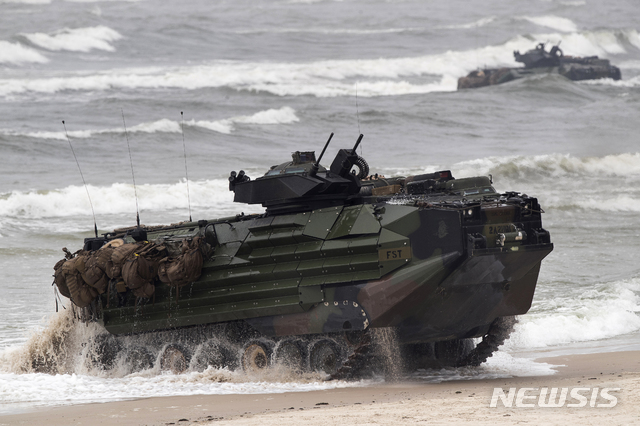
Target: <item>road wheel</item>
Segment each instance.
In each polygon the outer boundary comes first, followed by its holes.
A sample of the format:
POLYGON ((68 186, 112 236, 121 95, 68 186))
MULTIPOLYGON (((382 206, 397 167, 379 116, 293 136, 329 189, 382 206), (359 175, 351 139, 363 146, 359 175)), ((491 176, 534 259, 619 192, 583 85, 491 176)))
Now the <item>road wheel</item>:
POLYGON ((136 372, 152 368, 154 364, 155 360, 154 356, 147 348, 140 346, 136 346, 126 352, 126 365, 129 366, 131 372, 136 372))
POLYGON ((185 371, 188 366, 189 360, 187 351, 181 346, 176 344, 171 344, 166 346, 162 353, 160 360, 160 368, 164 371, 170 371, 175 374, 179 374, 185 371))
POLYGON ((199 346, 194 355, 192 364, 197 370, 201 371, 209 367, 218 369, 226 367, 232 369, 238 366, 235 358, 233 349, 227 344, 216 339, 210 339, 199 346))
POLYGON ((456 366, 469 355, 475 346, 473 340, 474 339, 458 339, 436 342, 434 345, 435 359, 444 366, 456 366))
POLYGON ((243 352, 241 361, 244 372, 257 372, 262 371, 269 367, 271 354, 271 346, 265 342, 259 341, 250 341, 245 347, 243 352))
POLYGON ((327 339, 321 339, 313 342, 309 349, 309 366, 311 371, 323 372, 330 375, 334 374, 337 370, 339 366, 339 354, 335 344, 331 341, 327 339))
POLYGON ((116 337, 110 334, 101 334, 92 339, 89 347, 88 356, 90 364, 95 368, 103 370, 108 370, 114 367, 117 357, 122 348, 120 343, 116 337))
POLYGON ((305 364, 305 352, 303 349, 302 341, 298 339, 286 339, 277 343, 274 349, 274 362, 285 366, 295 371, 303 371, 305 364))

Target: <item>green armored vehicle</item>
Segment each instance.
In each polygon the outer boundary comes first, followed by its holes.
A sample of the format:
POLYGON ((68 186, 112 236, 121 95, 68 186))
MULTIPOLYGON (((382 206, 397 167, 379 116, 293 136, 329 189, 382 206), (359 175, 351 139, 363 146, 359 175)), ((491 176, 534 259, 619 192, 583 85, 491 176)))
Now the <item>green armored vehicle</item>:
POLYGON ((596 56, 583 57, 565 56, 560 48, 558 43, 546 52, 544 43, 539 43, 536 47, 522 54, 518 51, 514 51, 514 59, 524 64, 524 67, 502 68, 489 68, 474 70, 466 76, 458 79, 458 89, 475 88, 505 83, 514 80, 537 74, 558 74, 573 81, 590 80, 609 78, 616 80, 621 80, 621 72, 619 68, 613 65, 606 59, 601 59, 596 56))
POLYGON ((57 263, 55 281, 61 294, 71 298, 81 319, 100 322, 108 332, 93 341, 91 359, 107 368, 122 356, 136 369, 148 368, 158 361, 163 369, 203 368, 208 365, 257 370, 282 362, 296 369, 323 371, 339 379, 357 376, 365 366, 375 365, 373 330, 392 330, 400 352, 392 356, 403 357, 410 368, 437 365, 480 365, 507 337, 516 315, 526 313, 530 308, 542 260, 554 249, 549 234, 541 225, 541 208, 536 199, 516 192, 496 193, 490 177, 455 179, 449 170, 415 176, 388 178, 369 174, 367 162, 355 153, 362 135, 353 149, 340 149, 328 169, 319 164, 329 141, 317 161, 314 152, 294 152, 292 161, 273 167, 263 176, 251 181, 243 172, 232 172, 228 182, 237 202, 264 205, 264 214, 243 215, 154 227, 137 226, 86 239, 84 248, 57 263), (483 338, 474 348, 473 338, 483 338))

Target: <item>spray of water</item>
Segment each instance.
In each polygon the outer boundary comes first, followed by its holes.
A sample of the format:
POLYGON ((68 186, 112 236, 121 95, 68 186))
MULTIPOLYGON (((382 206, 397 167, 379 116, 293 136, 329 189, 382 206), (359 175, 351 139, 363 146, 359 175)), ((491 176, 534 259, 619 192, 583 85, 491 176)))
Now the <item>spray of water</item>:
POLYGON ((76 374, 103 378, 150 377, 166 374, 171 368, 164 364, 163 355, 169 346, 181 347, 188 354, 181 376, 190 381, 229 383, 263 382, 278 383, 309 383, 322 382, 327 375, 319 372, 303 372, 286 363, 276 363, 270 368, 258 371, 244 371, 239 364, 243 348, 224 333, 224 327, 214 327, 206 330, 191 330, 186 333, 170 331, 133 336, 121 336, 117 338, 96 323, 82 323, 70 308, 50 317, 45 327, 34 331, 25 344, 0 353, 0 372, 18 374, 41 373, 52 374, 76 374))
POLYGON ((379 371, 383 371, 385 375, 385 379, 389 381, 395 381, 400 378, 404 369, 404 364, 396 331, 394 328, 375 328, 371 330, 374 347, 374 353, 377 360, 381 367, 379 371))
POLYGON ((51 317, 46 327, 33 332, 25 344, 18 348, 4 352, 0 360, 0 368, 5 371, 17 373, 30 373, 39 372, 53 374, 65 373, 70 360, 73 356, 72 337, 77 326, 77 322, 72 311, 67 309, 51 317))

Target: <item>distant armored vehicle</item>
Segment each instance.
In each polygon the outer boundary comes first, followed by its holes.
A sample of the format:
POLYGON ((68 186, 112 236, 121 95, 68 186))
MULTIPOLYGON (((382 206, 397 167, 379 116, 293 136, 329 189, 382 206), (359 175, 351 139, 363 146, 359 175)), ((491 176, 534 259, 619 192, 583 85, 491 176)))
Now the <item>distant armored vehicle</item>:
POLYGON ((596 56, 580 57, 564 56, 558 45, 553 46, 548 53, 545 49, 544 43, 540 43, 535 48, 521 55, 519 51, 514 51, 515 60, 524 64, 524 68, 500 68, 476 70, 458 80, 458 89, 483 87, 503 83, 535 74, 543 74, 556 73, 574 81, 608 78, 615 80, 621 80, 621 73, 619 68, 610 64, 607 59, 600 59, 596 56))
POLYGON ((61 294, 71 298, 81 319, 100 322, 108 332, 91 343, 95 348, 92 360, 108 368, 121 355, 138 369, 151 367, 157 359, 163 369, 178 371, 210 365, 258 370, 280 361, 300 370, 320 370, 340 379, 356 376, 373 363, 371 329, 392 329, 406 365, 417 368, 432 365, 480 365, 506 339, 516 316, 527 312, 531 305, 542 260, 553 250, 549 232, 542 227, 541 208, 536 198, 515 192, 496 193, 488 176, 455 179, 448 170, 407 177, 370 176, 367 162, 355 152, 362 135, 353 149, 340 149, 328 169, 319 164, 329 140, 317 161, 314 152, 294 152, 291 161, 272 167, 265 175, 252 181, 243 171, 230 173, 229 186, 239 203, 262 204, 266 212, 152 227, 137 226, 86 239, 82 250, 68 254, 55 266, 55 282, 61 294), (475 348, 472 338, 483 338, 475 348))

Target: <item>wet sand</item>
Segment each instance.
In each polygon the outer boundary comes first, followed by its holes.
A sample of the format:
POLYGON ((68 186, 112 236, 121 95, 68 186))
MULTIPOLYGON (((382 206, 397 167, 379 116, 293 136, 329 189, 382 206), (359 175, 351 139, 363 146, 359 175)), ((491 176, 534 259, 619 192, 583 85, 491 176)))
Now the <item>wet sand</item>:
MULTIPOLYGON (((0 416, 0 425, 48 425, 52 426, 83 425, 177 425, 181 426, 194 425, 323 425, 458 424, 493 425, 497 423, 540 424, 622 425, 640 424, 640 351, 562 356, 537 360, 557 365, 558 373, 552 376, 520 377, 501 379, 460 381, 431 384, 407 381, 378 384, 372 386, 297 393, 234 395, 207 395, 153 398, 42 409, 32 412, 0 416), (508 389, 556 387, 575 388, 620 388, 610 393, 617 398, 617 405, 612 408, 585 407, 575 408, 562 407, 558 408, 504 408, 500 402, 497 409, 489 407, 493 391, 497 387, 508 389)), ((538 395, 540 390, 532 390, 526 395, 538 395)), ((583 395, 590 395, 591 391, 584 391, 583 395)), ((603 398, 598 403, 608 403, 603 398)))

